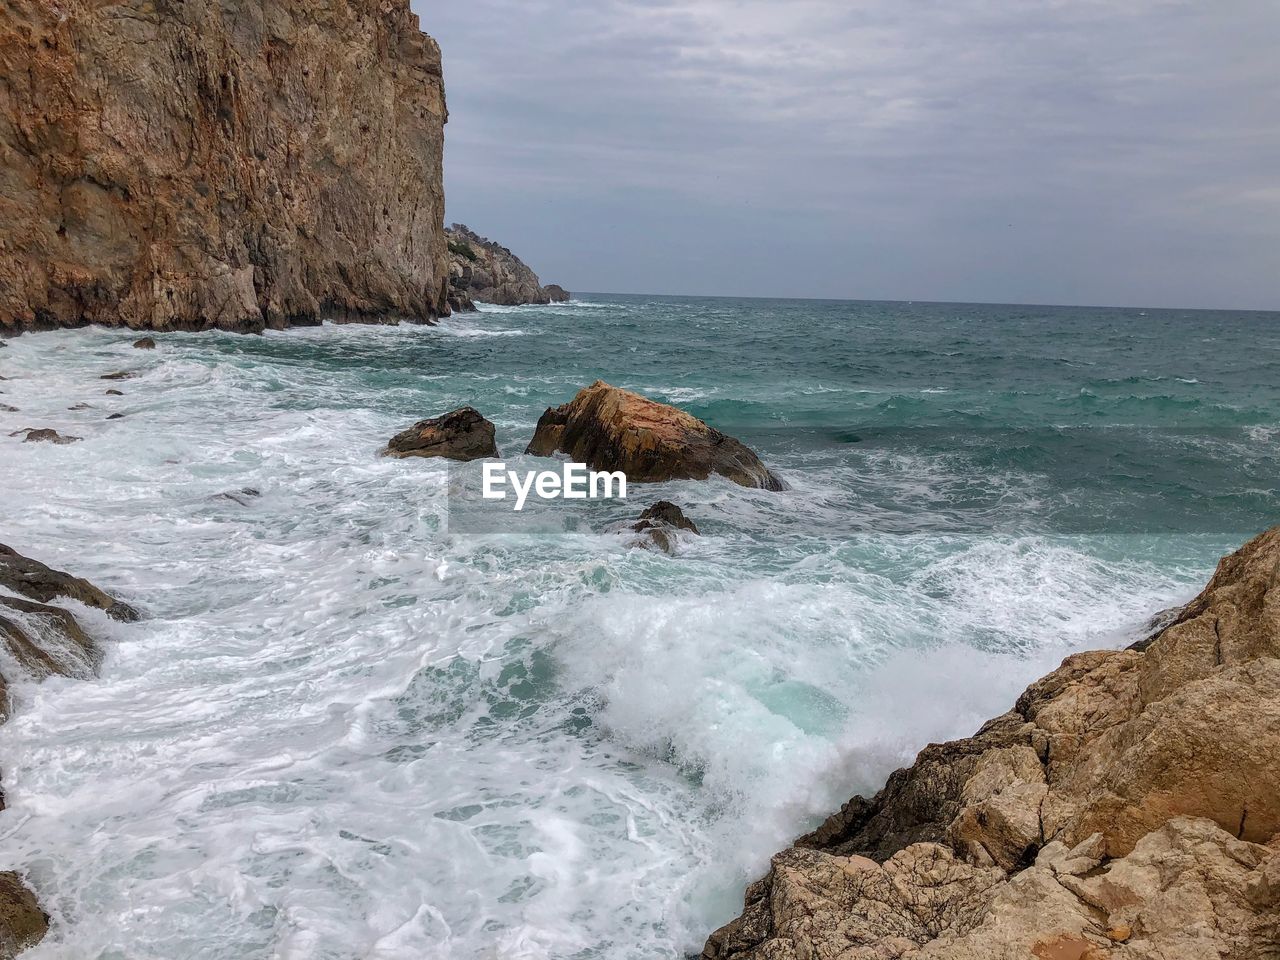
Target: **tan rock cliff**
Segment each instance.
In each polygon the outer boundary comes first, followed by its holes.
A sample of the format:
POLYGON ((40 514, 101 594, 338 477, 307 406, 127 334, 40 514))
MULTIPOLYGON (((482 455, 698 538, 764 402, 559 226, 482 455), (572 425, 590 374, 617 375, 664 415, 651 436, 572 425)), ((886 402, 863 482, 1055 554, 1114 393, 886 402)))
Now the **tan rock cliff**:
POLYGON ((448 262, 443 230, 442 143, 446 112, 439 51, 404 0, 58 0, 6 0, 0 7, 0 332, 99 323, 141 328, 258 330, 321 320, 430 320, 447 311, 448 262))
POLYGON ((450 303, 455 310, 473 310, 475 301, 504 305, 545 304, 570 300, 570 294, 556 283, 544 287, 532 269, 506 247, 482 237, 462 224, 454 224, 446 231, 450 255, 451 284, 450 303))
POLYGON ((873 800, 856 797, 814 832, 774 858, 771 873, 748 890, 744 914, 711 936, 702 956, 708 960, 925 960, 1097 960, 1108 956, 1121 960, 1263 960, 1280 957, 1280 526, 1223 560, 1207 589, 1154 638, 1127 650, 1076 655, 1027 690, 1012 711, 991 721, 972 738, 926 748, 912 767, 896 772, 873 800))

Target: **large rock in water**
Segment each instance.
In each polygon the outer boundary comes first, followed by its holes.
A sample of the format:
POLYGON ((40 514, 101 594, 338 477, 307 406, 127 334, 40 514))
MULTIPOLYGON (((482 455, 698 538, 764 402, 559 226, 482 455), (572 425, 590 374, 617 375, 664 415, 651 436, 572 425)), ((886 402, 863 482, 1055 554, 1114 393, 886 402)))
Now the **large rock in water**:
POLYGON ((439 49, 420 29, 407 0, 215 0, 91 2, 87 0, 4 0, 0 16, 0 331, 98 323, 142 328, 259 330, 321 320, 430 320, 447 311, 448 261, 443 229, 442 142, 446 114, 439 49))
POLYGON ((10 960, 43 939, 49 928, 49 918, 40 907, 34 895, 23 883, 18 874, 11 872, 0 872, 0 960, 10 960))
POLYGON ((495 441, 495 426, 472 407, 464 407, 435 418, 423 420, 392 438, 382 455, 399 458, 414 457, 430 458, 437 457, 460 461, 499 457, 495 441))
POLYGON ((807 957, 847 960, 1034 960, 1178 960, 1272 958, 1280 953, 1280 526, 1223 560, 1207 589, 1142 649, 1078 654, 1028 689, 1011 710, 968 739, 925 748, 911 768, 897 771, 874 799, 854 798, 824 824, 775 857, 768 876, 749 887, 743 914, 711 936, 702 955, 707 960, 780 960, 807 957))
POLYGON ((0 586, 42 603, 49 603, 60 598, 77 600, 89 606, 103 610, 116 619, 128 622, 137 621, 139 614, 134 608, 110 595, 85 579, 51 568, 39 561, 23 556, 7 545, 0 544, 0 586))
POLYGON ((451 261, 451 306, 458 310, 475 309, 474 301, 505 305, 545 304, 567 300, 569 295, 561 287, 544 288, 533 270, 506 247, 482 237, 464 225, 455 223, 446 231, 451 261))
POLYGON ((597 380, 568 403, 544 412, 526 453, 546 457, 560 451, 596 470, 623 471, 630 482, 657 482, 678 479, 705 479, 717 473, 741 485, 777 491, 784 489, 782 481, 766 468, 757 455, 739 441, 720 432, 680 409, 597 380))

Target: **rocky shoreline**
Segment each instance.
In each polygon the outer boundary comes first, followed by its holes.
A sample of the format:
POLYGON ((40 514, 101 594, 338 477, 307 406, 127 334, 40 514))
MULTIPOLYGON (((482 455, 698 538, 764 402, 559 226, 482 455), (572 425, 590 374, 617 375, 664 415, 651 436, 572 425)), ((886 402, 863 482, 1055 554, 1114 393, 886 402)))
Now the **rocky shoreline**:
POLYGON ((463 224, 454 224, 445 231, 450 257, 449 306, 456 311, 474 311, 476 301, 508 306, 567 302, 572 296, 557 284, 543 286, 535 272, 509 249, 478 234, 463 224))
MULTIPOLYGON (((0 543, 0 625, 0 644, 7 660, 6 672, 16 669, 23 676, 37 681, 55 675, 83 679, 95 677, 103 655, 102 649, 71 611, 52 602, 70 600, 98 609, 121 622, 133 622, 139 618, 139 612, 88 581, 49 567, 0 543)), ((22 877, 13 871, 0 871, 0 960, 9 960, 44 938, 51 921, 22 877)), ((0 723, 10 716, 9 676, 0 671, 0 723)), ((4 796, 0 791, 0 810, 4 810, 4 796)))
POLYGON ((749 887, 742 914, 709 937, 702 960, 1143 960, 1263 960, 1280 956, 1280 530, 1277 526, 1222 560, 1207 588, 1152 637, 1126 650, 1078 654, 1029 687, 1009 712, 992 720, 971 738, 925 747, 912 767, 896 772, 874 798, 855 797, 817 829, 774 857, 768 875, 749 887))

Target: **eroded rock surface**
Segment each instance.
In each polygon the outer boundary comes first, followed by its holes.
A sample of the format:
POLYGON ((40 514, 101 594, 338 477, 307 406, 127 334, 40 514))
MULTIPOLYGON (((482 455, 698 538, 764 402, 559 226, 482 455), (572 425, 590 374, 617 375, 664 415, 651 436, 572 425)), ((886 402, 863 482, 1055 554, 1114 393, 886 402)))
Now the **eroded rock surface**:
POLYGON ((700 532, 695 523, 686 516, 680 507, 669 501, 661 500, 644 510, 637 522, 630 527, 632 531, 641 534, 638 544, 647 548, 654 548, 669 554, 673 554, 682 531, 697 536, 700 532))
POLYGON ((559 286, 543 287, 534 271, 506 247, 482 237, 463 224, 455 224, 446 231, 450 256, 451 306, 457 310, 475 310, 474 301, 505 305, 544 304, 569 300, 569 294, 559 286))
POLYGON ((1010 712, 990 722, 972 738, 926 747, 912 767, 896 772, 872 800, 858 797, 775 860, 768 876, 749 888, 743 915, 712 935, 702 955, 709 960, 944 958, 951 960, 1098 960, 1180 960, 1280 958, 1280 535, 1276 527, 1223 560, 1208 587, 1144 647, 1076 655, 1027 690, 1010 712))
POLYGON ((391 439, 382 455, 399 458, 414 457, 432 458, 437 457, 460 461, 499 457, 495 441, 495 426, 469 405, 437 417, 420 421, 391 439))
POLYGON ((443 232, 442 139, 446 114, 439 49, 420 29, 407 0, 186 0, 180 3, 7 0, 0 8, 0 294, 0 331, 100 323, 138 328, 259 330, 321 320, 430 320, 447 311, 448 261, 443 232))
POLYGON ((756 454, 739 441, 724 434, 680 409, 598 381, 579 392, 573 400, 543 413, 526 453, 546 457, 560 451, 596 470, 624 471, 629 482, 657 482, 676 479, 704 480, 717 473, 743 486, 782 491, 782 481, 764 466, 756 454))
POLYGON ((36 560, 23 556, 9 546, 0 543, 0 586, 42 603, 50 603, 58 599, 75 599, 89 606, 103 610, 116 619, 127 622, 135 621, 140 616, 134 608, 112 596, 86 580, 52 568, 36 560))

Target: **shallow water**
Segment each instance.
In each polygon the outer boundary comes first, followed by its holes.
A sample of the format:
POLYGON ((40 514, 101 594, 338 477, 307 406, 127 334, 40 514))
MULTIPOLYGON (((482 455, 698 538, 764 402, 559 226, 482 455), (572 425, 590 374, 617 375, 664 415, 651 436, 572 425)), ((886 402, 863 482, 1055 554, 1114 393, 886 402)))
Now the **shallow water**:
POLYGON ((566 306, 488 310, 431 327, 324 327, 262 336, 163 334, 156 352, 133 351, 129 334, 97 329, 22 336, 0 352, 1 432, 46 425, 86 439, 65 447, 0 438, 5 543, 96 581, 147 611, 139 625, 76 609, 109 643, 100 681, 18 683, 16 716, 0 730, 8 810, 0 815, 0 864, 26 870, 56 924, 32 958, 678 958, 738 908, 743 886, 786 841, 859 790, 872 790, 928 740, 967 734, 1071 650, 1129 643, 1152 613, 1194 594, 1221 554, 1278 518, 1280 316, 1267 314, 593 296, 566 306), (598 377, 678 404, 753 445, 791 487, 775 495, 718 482, 633 487, 629 503, 592 504, 574 533, 515 537, 450 520, 449 471, 432 462, 379 459, 385 439, 415 420, 469 402, 491 418, 514 467, 540 413, 598 377), (703 530, 672 558, 632 549, 611 527, 662 496, 682 504, 703 530), (141 374, 120 383, 96 379, 122 367, 141 374))

